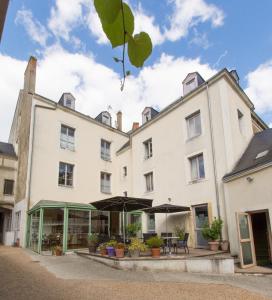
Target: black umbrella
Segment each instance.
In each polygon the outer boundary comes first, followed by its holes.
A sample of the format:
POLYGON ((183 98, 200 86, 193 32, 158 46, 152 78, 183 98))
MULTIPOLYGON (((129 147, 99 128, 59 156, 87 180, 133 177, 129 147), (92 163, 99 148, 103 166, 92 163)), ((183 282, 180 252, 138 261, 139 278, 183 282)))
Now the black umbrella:
MULTIPOLYGON (((166 215, 166 232, 168 238, 168 236, 167 219, 168 214, 170 213, 174 213, 181 212, 190 211, 190 207, 188 207, 176 205, 168 204, 164 204, 156 206, 149 208, 143 209, 141 210, 147 213, 165 213, 166 215)), ((168 245, 168 239, 167 240, 167 247, 168 245)))
POLYGON ((122 212, 123 214, 123 233, 124 243, 125 241, 125 212, 128 212, 145 208, 151 208, 153 200, 149 199, 120 196, 118 196, 114 197, 90 203, 98 210, 107 211, 113 211, 122 212))

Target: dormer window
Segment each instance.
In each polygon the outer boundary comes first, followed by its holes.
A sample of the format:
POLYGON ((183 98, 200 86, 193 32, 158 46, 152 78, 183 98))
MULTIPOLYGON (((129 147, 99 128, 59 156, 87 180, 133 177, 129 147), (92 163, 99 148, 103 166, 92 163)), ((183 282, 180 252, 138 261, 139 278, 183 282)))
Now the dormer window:
POLYGON ((148 112, 144 114, 144 121, 146 122, 150 120, 151 119, 151 115, 149 110, 148 112))
POLYGON ((63 93, 63 94, 60 99, 58 103, 62 105, 71 109, 75 109, 75 97, 70 93, 63 93))
POLYGON ((105 112, 105 113, 102 114, 102 123, 107 125, 111 126, 111 119, 109 115, 105 112))
POLYGON ((151 107, 146 107, 142 113, 142 124, 143 124, 149 121, 159 113, 158 111, 151 107))
POLYGON ((192 72, 194 73, 189 73, 183 81, 183 96, 184 96, 201 85, 203 82, 204 84, 204 80, 198 72, 192 72))

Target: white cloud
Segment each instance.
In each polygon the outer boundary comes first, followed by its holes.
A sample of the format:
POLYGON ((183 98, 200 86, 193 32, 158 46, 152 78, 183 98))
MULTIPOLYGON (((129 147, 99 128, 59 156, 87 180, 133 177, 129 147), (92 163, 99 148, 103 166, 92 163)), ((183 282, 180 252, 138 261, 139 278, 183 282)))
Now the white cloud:
POLYGON ((257 69, 251 72, 247 76, 247 87, 245 91, 248 95, 253 101, 256 109, 259 113, 272 112, 272 85, 271 81, 272 75, 272 60, 271 60, 257 67, 257 69))
MULTIPOLYGON (((182 95, 182 81, 189 72, 198 70, 205 79, 215 74, 215 70, 211 69, 208 64, 202 64, 199 58, 194 59, 178 58, 163 54, 157 62, 153 65, 148 67, 144 67, 137 76, 131 76, 127 79, 124 92, 120 92, 120 78, 118 74, 111 69, 95 61, 93 56, 82 54, 73 54, 63 50, 60 46, 56 46, 49 49, 44 53, 44 57, 38 61, 37 79, 36 92, 55 101, 58 101, 62 93, 66 91, 74 94, 76 98, 76 105, 78 110, 94 117, 103 110, 107 109, 109 104, 113 108, 112 112, 117 112, 120 108, 123 112, 124 120, 124 130, 130 130, 133 121, 140 121, 142 109, 146 106, 154 106, 163 108, 182 95)), ((18 92, 22 85, 23 73, 27 63, 4 56, 0 56, 0 86, 2 93, 0 104, 4 109, 0 111, 1 124, 5 124, 5 126, 0 128, 0 140, 7 138, 16 101, 18 92)))
POLYGON ((215 5, 206 3, 204 0, 169 0, 169 2, 173 4, 173 14, 169 17, 170 24, 170 28, 166 29, 165 34, 166 38, 172 41, 176 41, 183 37, 187 35, 190 28, 195 26, 200 23, 210 21, 214 27, 217 27, 223 25, 224 17, 224 12, 215 5))
POLYGON ((31 39, 36 42, 42 46, 46 46, 47 39, 49 38, 49 34, 46 28, 39 21, 35 20, 31 11, 23 8, 23 9, 17 11, 16 17, 15 19, 15 23, 23 26, 31 39))
POLYGON ((212 45, 209 41, 207 35, 207 33, 200 33, 195 27, 193 31, 193 36, 191 40, 189 42, 190 45, 193 44, 202 48, 205 50, 208 49, 212 45))

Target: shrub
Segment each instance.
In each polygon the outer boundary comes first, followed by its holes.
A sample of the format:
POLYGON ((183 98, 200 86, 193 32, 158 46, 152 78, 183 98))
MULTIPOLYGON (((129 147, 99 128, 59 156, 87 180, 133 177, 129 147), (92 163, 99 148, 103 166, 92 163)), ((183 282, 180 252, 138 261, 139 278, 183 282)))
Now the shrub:
POLYGON ((126 227, 127 234, 131 237, 136 236, 136 235, 141 229, 141 223, 130 223, 132 224, 128 224, 126 227))
POLYGON ((146 245, 137 238, 133 238, 131 239, 131 243, 128 247, 128 250, 131 251, 139 251, 143 252, 147 250, 147 249, 146 245))
POLYGON ((111 240, 105 244, 107 245, 105 246, 110 247, 114 247, 115 248, 117 244, 117 241, 115 240, 111 240))
POLYGON ((161 238, 157 236, 152 236, 154 237, 150 237, 146 242, 146 244, 147 244, 149 248, 160 248, 163 244, 164 243, 162 238, 161 238))
POLYGON ((210 225, 208 224, 210 223, 206 223, 202 229, 202 234, 205 240, 215 241, 219 239, 220 237, 221 232, 223 225, 223 221, 220 219, 216 219, 216 217, 210 225))

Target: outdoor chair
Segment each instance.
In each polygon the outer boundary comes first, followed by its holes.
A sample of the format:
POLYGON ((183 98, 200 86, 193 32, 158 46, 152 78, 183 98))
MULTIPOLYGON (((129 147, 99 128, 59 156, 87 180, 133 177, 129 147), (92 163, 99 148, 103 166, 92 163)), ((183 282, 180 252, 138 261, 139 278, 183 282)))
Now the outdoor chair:
POLYGON ((189 249, 187 243, 188 243, 189 233, 185 233, 184 238, 183 240, 179 240, 173 245, 174 247, 174 251, 177 253, 178 248, 184 248, 186 254, 186 249, 189 255, 189 249))
POLYGON ((150 237, 157 236, 157 233, 143 233, 143 242, 145 243, 150 237))
POLYGON ((164 239, 164 237, 172 237, 173 235, 173 234, 169 232, 167 233, 162 232, 161 234, 161 238, 162 238, 164 242, 161 248, 163 249, 163 253, 166 254, 166 249, 167 247, 172 248, 172 240, 170 239, 164 239))

